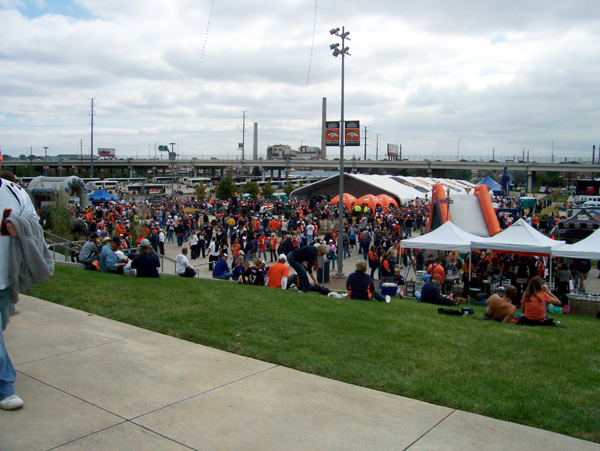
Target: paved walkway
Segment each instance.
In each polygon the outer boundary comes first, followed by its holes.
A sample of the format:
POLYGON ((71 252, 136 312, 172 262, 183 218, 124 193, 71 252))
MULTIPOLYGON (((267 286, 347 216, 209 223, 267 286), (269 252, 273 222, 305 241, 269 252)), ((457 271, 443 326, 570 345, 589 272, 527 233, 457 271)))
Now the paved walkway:
POLYGON ((0 411, 0 451, 69 450, 314 450, 452 450, 471 451, 491 450, 600 451, 600 445, 557 434, 354 386, 195 344, 23 295, 20 315, 13 317, 5 336, 7 348, 18 371, 17 389, 26 402, 25 408, 15 411, 0 411))

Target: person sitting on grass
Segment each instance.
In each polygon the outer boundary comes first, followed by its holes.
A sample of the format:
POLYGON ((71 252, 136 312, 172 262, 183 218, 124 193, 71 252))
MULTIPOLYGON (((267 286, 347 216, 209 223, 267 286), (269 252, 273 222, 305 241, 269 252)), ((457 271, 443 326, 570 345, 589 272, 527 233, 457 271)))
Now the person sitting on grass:
POLYGON ((187 258, 188 250, 187 248, 182 248, 181 254, 177 255, 176 260, 176 274, 183 277, 188 277, 192 278, 196 276, 196 271, 191 265, 187 258))
POLYGON ((285 290, 287 286, 289 275, 289 267, 285 263, 287 258, 285 254, 281 254, 278 258, 278 262, 270 266, 268 270, 268 286, 272 288, 284 289, 285 290))
POLYGON ((522 299, 522 308, 523 316, 519 319, 518 324, 527 325, 554 325, 553 319, 547 319, 546 308, 547 303, 557 306, 561 305, 560 300, 554 295, 550 291, 547 285, 545 285, 539 276, 535 276, 528 283, 522 299))
POLYGON ((142 239, 140 243, 140 248, 133 258, 131 265, 136 271, 136 276, 141 277, 160 278, 157 268, 160 268, 160 262, 158 256, 155 252, 148 239, 142 239))
POLYGON ((365 260, 359 260, 356 264, 356 271, 348 276, 346 283, 346 288, 348 291, 348 299, 365 300, 365 301, 374 300, 390 303, 391 299, 390 296, 384 296, 375 290, 375 287, 372 279, 367 273, 367 264, 365 260))
POLYGON ((220 260, 216 262, 213 270, 212 277, 218 279, 229 280, 233 276, 233 272, 229 268, 227 261, 228 256, 227 253, 222 253, 220 260))
POLYGON ((254 285, 264 286, 265 278, 265 269, 264 271, 265 262, 259 258, 256 258, 253 260, 254 266, 247 269, 244 273, 245 278, 249 284, 254 285))
POLYGON ((244 261, 243 254, 242 256, 238 256, 233 264, 232 273, 232 279, 234 280, 238 280, 240 276, 244 271, 245 270, 243 266, 244 261))
POLYGON ((452 300, 451 298, 441 295, 441 290, 442 282, 436 274, 432 279, 432 280, 424 284, 421 290, 421 297, 420 302, 441 305, 446 305, 450 306, 457 305, 459 302, 458 297, 456 300, 452 300))
POLYGON ((485 316, 494 320, 505 323, 512 322, 516 308, 512 303, 517 295, 517 288, 509 284, 505 289, 502 298, 496 294, 494 294, 487 299, 486 304, 485 316))
POLYGON ((127 259, 121 259, 117 256, 116 252, 122 244, 122 239, 118 236, 113 236, 113 238, 102 248, 100 258, 100 270, 103 272, 107 272, 119 274, 123 274, 124 268, 127 263, 127 259))
POLYGON ((406 283, 404 278, 401 274, 401 269, 399 268, 395 268, 394 273, 395 273, 394 278, 394 283, 397 285, 398 289, 397 294, 399 298, 403 298, 404 297, 405 287, 406 283))
POLYGON ((79 262, 87 266, 92 265, 94 261, 99 261, 100 257, 101 250, 101 246, 99 243, 99 235, 95 232, 89 236, 89 240, 83 245, 79 255, 79 262))

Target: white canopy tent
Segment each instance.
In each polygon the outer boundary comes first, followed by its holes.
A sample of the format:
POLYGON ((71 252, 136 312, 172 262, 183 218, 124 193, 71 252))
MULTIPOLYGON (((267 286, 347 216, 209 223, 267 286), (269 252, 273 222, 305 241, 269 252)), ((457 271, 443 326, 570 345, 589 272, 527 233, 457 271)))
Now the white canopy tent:
POLYGON ((477 240, 481 240, 482 237, 466 232, 451 222, 446 222, 441 226, 427 234, 415 238, 407 239, 401 241, 401 247, 406 248, 433 249, 437 250, 467 252, 471 251, 471 242, 477 240))
POLYGON ((552 250, 552 255, 556 256, 572 258, 593 259, 600 259, 600 228, 586 238, 572 245, 567 244, 553 251, 552 250))
POLYGON ((526 221, 521 218, 508 228, 493 237, 487 238, 480 238, 472 241, 471 245, 474 250, 480 248, 518 253, 544 254, 545 255, 558 255, 555 251, 565 245, 565 241, 557 241, 547 237, 529 225, 526 221))

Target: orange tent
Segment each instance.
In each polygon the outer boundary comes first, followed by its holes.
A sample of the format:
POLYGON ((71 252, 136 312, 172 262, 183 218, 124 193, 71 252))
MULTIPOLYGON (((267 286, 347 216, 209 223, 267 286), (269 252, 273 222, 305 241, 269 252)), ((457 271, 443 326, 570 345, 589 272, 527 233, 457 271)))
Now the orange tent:
MULTIPOLYGON (((345 206, 349 211, 358 199, 354 196, 350 194, 346 193, 344 193, 343 197, 343 201, 345 206)), ((339 204, 339 195, 338 195, 331 199, 331 200, 329 204, 332 205, 339 204)))
POLYGON ((361 206, 365 204, 373 210, 375 210, 376 206, 375 197, 371 194, 366 194, 368 195, 361 196, 357 201, 357 203, 361 205, 361 206))
POLYGON ((375 198, 380 198, 384 201, 381 204, 382 207, 388 208, 392 205, 396 207, 398 207, 398 202, 392 197, 386 194, 380 194, 375 198))

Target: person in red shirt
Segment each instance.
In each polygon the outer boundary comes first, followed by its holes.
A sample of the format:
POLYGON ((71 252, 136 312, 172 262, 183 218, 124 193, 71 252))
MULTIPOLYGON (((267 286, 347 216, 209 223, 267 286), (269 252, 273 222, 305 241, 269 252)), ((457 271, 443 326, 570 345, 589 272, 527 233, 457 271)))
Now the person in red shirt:
POLYGON ((542 279, 538 276, 534 276, 529 282, 523 296, 522 305, 523 317, 519 320, 519 324, 534 325, 549 325, 553 324, 553 319, 547 319, 546 312, 546 305, 549 303, 558 306, 562 305, 560 300, 554 295, 550 291, 547 285, 543 284, 542 279))

